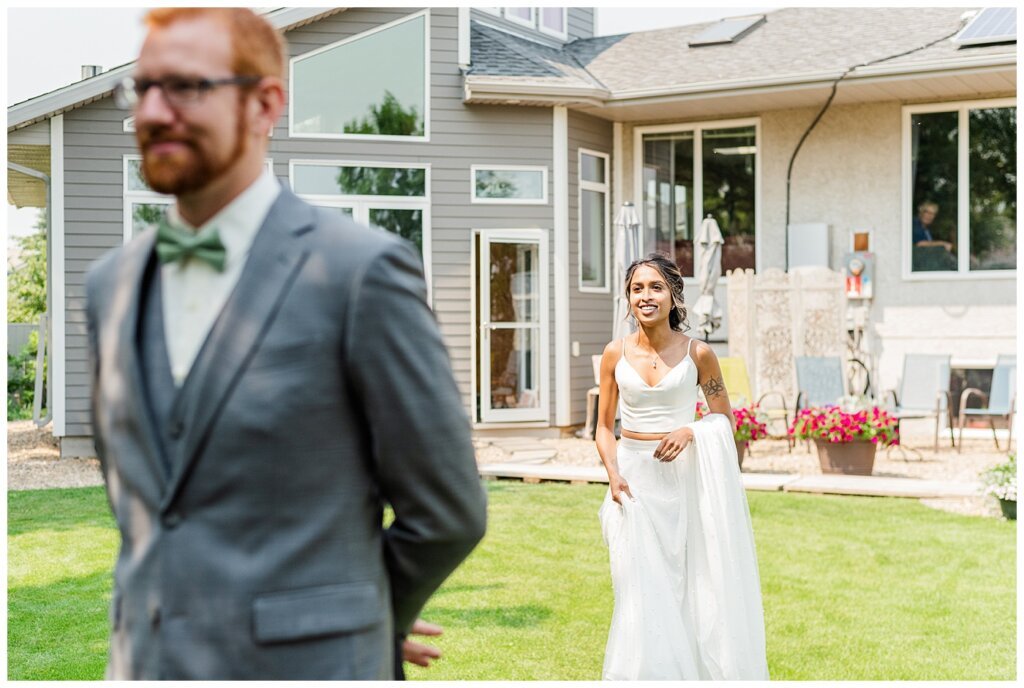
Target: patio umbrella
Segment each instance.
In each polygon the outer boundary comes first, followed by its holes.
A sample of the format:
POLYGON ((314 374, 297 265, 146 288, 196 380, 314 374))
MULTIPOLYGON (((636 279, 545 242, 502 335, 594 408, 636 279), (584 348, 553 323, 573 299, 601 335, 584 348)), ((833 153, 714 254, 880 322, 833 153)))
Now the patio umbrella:
POLYGON ((614 259, 614 280, 613 284, 614 302, 613 339, 619 339, 635 331, 635 324, 627 320, 629 305, 623 289, 626 272, 630 264, 640 256, 639 235, 640 222, 633 203, 627 202, 622 205, 614 221, 615 230, 614 259))
POLYGON ((697 317, 697 330, 703 334, 706 342, 710 334, 721 326, 722 309, 715 299, 715 289, 722 273, 721 254, 723 239, 719 226, 713 216, 709 215, 701 224, 698 236, 698 243, 701 248, 698 280, 700 295, 693 310, 697 317))

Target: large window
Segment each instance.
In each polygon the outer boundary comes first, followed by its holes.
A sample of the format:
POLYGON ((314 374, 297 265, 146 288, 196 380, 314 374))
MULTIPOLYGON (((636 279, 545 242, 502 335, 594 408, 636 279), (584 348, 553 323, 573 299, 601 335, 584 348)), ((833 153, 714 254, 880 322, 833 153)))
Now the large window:
POLYGON ((427 138, 429 127, 429 10, 424 11, 295 58, 291 60, 291 93, 289 122, 290 136, 318 138, 427 138))
POLYGON ((563 40, 567 38, 567 15, 566 8, 554 7, 542 7, 540 10, 540 16, 539 27, 542 32, 552 35, 563 40))
POLYGON ((530 7, 506 7, 504 10, 506 19, 511 21, 517 23, 533 28, 535 27, 535 9, 530 7))
POLYGON ((291 161, 290 177, 293 191, 313 205, 329 208, 364 225, 389 231, 413 243, 421 251, 428 285, 430 264, 429 169, 428 165, 403 163, 316 161, 291 161))
POLYGON ((904 198, 905 245, 908 249, 907 272, 918 275, 929 273, 990 275, 1005 274, 1016 269, 1016 109, 1011 100, 989 102, 905 107, 907 177, 910 187, 904 198))
POLYGON ((702 219, 711 216, 716 220, 723 234, 722 270, 756 268, 757 122, 699 125, 691 127, 662 126, 638 128, 636 133, 642 154, 639 161, 638 180, 642 190, 642 222, 645 252, 658 251, 673 257, 684 276, 694 276, 698 248, 693 244, 702 219))
POLYGON ((578 213, 579 227, 579 289, 584 292, 591 291, 607 293, 609 289, 609 189, 608 154, 580 149, 578 157, 579 183, 578 213))

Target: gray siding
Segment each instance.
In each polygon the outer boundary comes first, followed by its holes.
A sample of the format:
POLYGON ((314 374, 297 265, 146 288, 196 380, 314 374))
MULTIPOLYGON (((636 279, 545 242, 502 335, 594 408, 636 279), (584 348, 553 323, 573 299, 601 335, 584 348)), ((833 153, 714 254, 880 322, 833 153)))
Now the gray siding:
POLYGON ((587 7, 570 7, 568 10, 568 33, 570 41, 583 38, 590 38, 594 36, 595 28, 595 9, 587 7))
MULTIPOLYGON (((570 358, 571 382, 571 423, 584 423, 586 412, 586 393, 594 384, 591 356, 602 353, 612 334, 612 300, 615 287, 609 274, 610 290, 606 295, 579 291, 579 169, 579 147, 609 155, 608 174, 609 182, 614 163, 611 157, 613 145, 612 122, 569 110, 568 118, 569 140, 569 232, 570 340, 580 343, 580 356, 570 358)), ((609 225, 614 218, 615 210, 609 197, 609 225)), ((609 234, 609 253, 613 247, 614 227, 609 234)))
POLYGON ((88 373, 84 278, 89 265, 104 253, 122 243, 123 233, 122 155, 137 153, 133 134, 123 132, 123 121, 127 114, 114 106, 110 97, 68 112, 64 115, 65 159, 65 251, 66 375, 66 434, 70 436, 90 436, 89 412, 90 394, 88 373))
MULTIPOLYGON (((547 206, 475 205, 470 203, 470 165, 475 164, 545 165, 552 177, 552 114, 549 108, 467 107, 462 103, 462 79, 457 62, 457 12, 454 8, 430 9, 431 73, 429 142, 332 140, 288 138, 287 111, 275 128, 269 147, 276 175, 286 183, 290 158, 430 163, 432 303, 451 356, 454 373, 468 410, 473 411, 475 395, 471 383, 471 295, 470 270, 473 230, 492 228, 541 228, 549 231, 548 255, 553 258, 551 186, 547 206)), ((136 153, 133 134, 121 132, 124 114, 107 98, 66 114, 66 180, 67 378, 67 435, 91 435, 88 419, 89 398, 84 303, 84 275, 90 263, 109 249, 121 244, 123 233, 122 155, 136 153)), ((290 55, 299 55, 415 12, 415 8, 382 8, 378 9, 351 9, 287 33, 290 55)), ((553 378, 553 328, 549 322, 549 371, 553 378)), ((549 405, 554 410, 553 384, 549 381, 549 405)), ((553 285, 553 259, 548 282, 553 285)), ((553 319, 553 293, 548 306, 553 319)))

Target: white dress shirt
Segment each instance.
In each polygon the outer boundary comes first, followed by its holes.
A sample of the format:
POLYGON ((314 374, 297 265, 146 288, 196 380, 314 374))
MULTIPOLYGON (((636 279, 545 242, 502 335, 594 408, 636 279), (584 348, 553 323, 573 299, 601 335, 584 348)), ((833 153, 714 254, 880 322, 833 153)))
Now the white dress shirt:
POLYGON ((168 355, 175 384, 180 387, 184 382, 202 345, 236 284, 246 263, 254 239, 282 188, 270 171, 264 171, 260 177, 223 209, 200 227, 194 228, 182 218, 175 203, 168 211, 167 220, 172 226, 194 233, 218 230, 226 251, 225 271, 218 272, 206 262, 194 258, 161 265, 163 318, 168 355))

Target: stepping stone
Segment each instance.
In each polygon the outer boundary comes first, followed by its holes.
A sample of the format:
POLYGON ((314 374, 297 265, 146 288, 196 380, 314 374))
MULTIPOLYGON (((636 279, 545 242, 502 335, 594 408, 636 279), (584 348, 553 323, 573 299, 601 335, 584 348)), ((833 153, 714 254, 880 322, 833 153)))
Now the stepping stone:
POLYGON ((742 473, 741 476, 744 488, 747 490, 762 491, 780 491, 784 489, 784 486, 797 480, 800 478, 799 474, 746 473, 742 473))
POLYGON ((806 476, 782 486, 785 492, 797 492, 827 494, 902 497, 913 498, 965 497, 981 495, 979 483, 957 483, 941 481, 869 476, 839 475, 829 475, 806 476))

